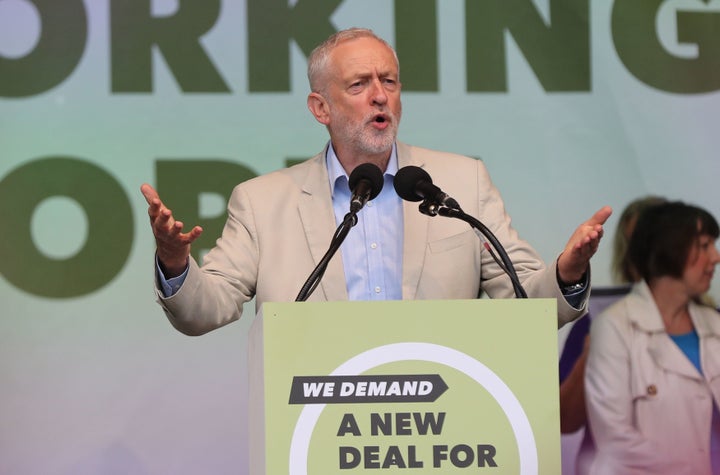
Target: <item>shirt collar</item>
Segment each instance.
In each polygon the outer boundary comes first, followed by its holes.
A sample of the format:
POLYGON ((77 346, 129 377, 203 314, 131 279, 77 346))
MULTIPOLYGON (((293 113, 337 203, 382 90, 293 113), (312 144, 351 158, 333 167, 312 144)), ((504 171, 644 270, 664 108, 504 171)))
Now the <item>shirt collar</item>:
MULTIPOLYGON (((347 184, 349 177, 340 163, 331 142, 329 142, 326 153, 326 161, 331 189, 331 195, 335 197, 335 187, 339 180, 343 180, 343 183, 347 184)), ((383 175, 392 179, 396 174, 398 170, 397 148, 394 142, 387 168, 383 175)))

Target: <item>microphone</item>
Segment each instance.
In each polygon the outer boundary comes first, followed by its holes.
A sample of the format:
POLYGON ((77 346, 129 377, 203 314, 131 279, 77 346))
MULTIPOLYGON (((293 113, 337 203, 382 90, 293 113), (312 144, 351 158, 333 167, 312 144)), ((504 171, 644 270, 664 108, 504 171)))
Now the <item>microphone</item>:
POLYGON ((394 179, 393 184, 398 195, 403 199, 409 201, 420 201, 425 200, 436 206, 444 206, 450 208, 459 210, 460 206, 454 199, 442 191, 440 188, 433 184, 430 175, 422 168, 415 166, 405 166, 398 171, 394 179))
POLYGON ((359 212, 369 200, 373 199, 379 194, 383 187, 384 181, 382 172, 378 166, 372 163, 363 163, 356 167, 350 174, 348 184, 352 194, 350 205, 350 212, 355 213, 359 212))
POLYGON ((493 233, 479 220, 467 214, 462 210, 457 202, 432 183, 430 175, 424 170, 416 166, 406 166, 397 171, 393 184, 396 192, 402 199, 415 202, 423 201, 419 207, 420 212, 432 217, 438 215, 460 219, 470 225, 482 241, 483 245, 500 269, 506 273, 510 279, 517 298, 527 298, 527 294, 521 284, 514 267, 506 251, 493 233), (500 256, 496 256, 489 244, 488 240, 500 256))

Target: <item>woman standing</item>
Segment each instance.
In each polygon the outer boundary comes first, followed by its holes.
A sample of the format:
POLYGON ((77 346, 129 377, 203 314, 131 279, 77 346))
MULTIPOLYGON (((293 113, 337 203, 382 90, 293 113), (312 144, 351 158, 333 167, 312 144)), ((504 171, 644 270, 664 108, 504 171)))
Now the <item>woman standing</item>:
POLYGON ((649 208, 640 215, 630 241, 628 257, 642 280, 634 285, 630 293, 593 320, 590 349, 585 376, 586 403, 596 449, 589 473, 595 475, 672 474, 705 475, 720 474, 720 332, 720 316, 715 309, 698 303, 700 297, 709 289, 715 266, 720 262, 720 255, 714 244, 720 233, 717 221, 705 210, 679 202, 669 202, 649 208))

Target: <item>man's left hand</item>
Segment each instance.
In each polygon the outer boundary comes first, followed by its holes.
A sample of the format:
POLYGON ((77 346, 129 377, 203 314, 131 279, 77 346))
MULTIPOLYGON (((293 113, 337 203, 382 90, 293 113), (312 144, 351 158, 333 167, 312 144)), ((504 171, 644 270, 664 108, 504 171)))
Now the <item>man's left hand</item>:
POLYGON ((588 220, 580 225, 571 236, 564 250, 558 259, 557 265, 559 278, 564 283, 572 283, 579 282, 588 269, 590 259, 596 252, 603 234, 603 225, 612 213, 612 209, 608 206, 605 206, 599 210, 588 220))

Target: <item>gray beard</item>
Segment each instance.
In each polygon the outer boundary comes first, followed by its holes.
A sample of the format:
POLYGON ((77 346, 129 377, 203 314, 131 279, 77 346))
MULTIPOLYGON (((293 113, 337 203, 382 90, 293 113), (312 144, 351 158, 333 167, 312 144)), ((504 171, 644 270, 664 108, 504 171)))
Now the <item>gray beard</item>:
POLYGON ((389 151, 392 147, 396 139, 396 131, 393 126, 393 130, 386 130, 379 134, 367 133, 367 131, 363 131, 351 137, 351 141, 354 145, 355 149, 367 154, 377 154, 389 151))

